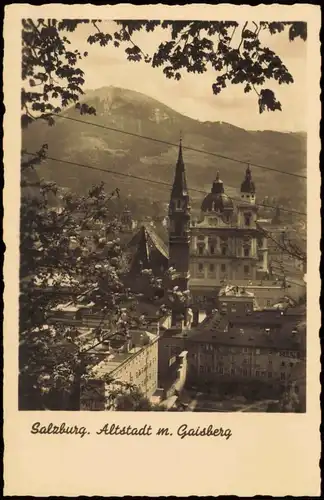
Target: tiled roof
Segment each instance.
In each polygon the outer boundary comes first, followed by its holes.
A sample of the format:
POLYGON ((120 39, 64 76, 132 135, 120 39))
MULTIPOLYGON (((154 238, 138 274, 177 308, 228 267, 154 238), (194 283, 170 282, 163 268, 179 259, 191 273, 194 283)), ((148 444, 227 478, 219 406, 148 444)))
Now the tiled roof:
POLYGON ((305 340, 306 328, 297 325, 296 320, 291 317, 285 317, 285 315, 277 315, 267 310, 266 313, 270 312, 270 315, 262 312, 257 312, 250 315, 230 317, 230 318, 216 314, 211 318, 207 318, 199 325, 191 331, 190 340, 196 342, 207 342, 228 345, 233 345, 260 347, 266 347, 276 349, 305 349, 305 340), (293 333, 296 329, 297 333, 293 333))
POLYGON ((272 349, 293 350, 302 350, 302 344, 298 340, 298 336, 296 333, 296 337, 291 333, 282 328, 268 333, 264 330, 259 329, 255 327, 249 326, 243 329, 235 328, 231 328, 227 331, 213 330, 198 332, 196 336, 191 337, 190 341, 202 343, 206 343, 205 342, 231 346, 260 347, 272 349))
POLYGON ((129 250, 133 251, 135 248, 135 253, 134 257, 142 260, 143 264, 146 265, 150 263, 152 255, 152 251, 157 251, 164 259, 168 260, 169 256, 167 245, 163 241, 150 225, 144 223, 141 227, 129 242, 127 246, 129 250))

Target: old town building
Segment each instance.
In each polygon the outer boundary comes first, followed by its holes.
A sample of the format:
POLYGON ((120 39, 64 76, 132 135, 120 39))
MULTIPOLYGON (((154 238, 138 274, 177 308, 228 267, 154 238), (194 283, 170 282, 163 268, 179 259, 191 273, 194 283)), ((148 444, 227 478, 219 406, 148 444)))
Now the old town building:
POLYGON ((218 314, 206 320, 192 332, 187 343, 189 372, 188 377, 196 383, 218 383, 225 381, 241 382, 254 380, 261 381, 273 386, 278 383, 284 385, 291 376, 292 368, 305 357, 306 346, 305 341, 305 330, 299 318, 288 315, 281 311, 256 311, 252 313, 234 317, 224 317, 220 320, 218 314))
POLYGON ((114 410, 114 401, 111 397, 115 392, 125 394, 129 385, 135 385, 146 398, 150 399, 158 387, 158 334, 150 332, 144 329, 139 330, 131 330, 127 336, 116 333, 108 337, 101 343, 92 349, 89 354, 97 357, 100 361, 89 371, 87 383, 83 385, 81 392, 81 410, 114 410))
POLYGON ((207 292, 229 281, 235 282, 239 280, 249 281, 259 279, 267 274, 267 240, 257 227, 257 216, 256 191, 249 166, 246 171, 245 179, 241 186, 241 197, 240 201, 233 200, 226 195, 223 183, 218 173, 212 187, 211 192, 202 200, 200 220, 191 227, 191 247, 190 252, 191 260, 190 271, 191 275, 190 286, 192 293, 203 289, 207 292))
POLYGON ((252 179, 251 168, 247 167, 244 180, 241 185, 241 195, 240 200, 233 200, 226 195, 223 183, 218 172, 209 194, 203 200, 201 206, 201 215, 199 221, 191 221, 190 203, 181 143, 179 153, 171 195, 169 210, 169 267, 175 267, 180 278, 180 289, 190 289, 195 317, 195 322, 201 304, 208 302, 215 303, 220 288, 227 282, 243 281, 247 283, 262 279, 267 276, 268 266, 268 259, 267 240, 263 232, 258 229, 257 222, 256 187, 252 179))

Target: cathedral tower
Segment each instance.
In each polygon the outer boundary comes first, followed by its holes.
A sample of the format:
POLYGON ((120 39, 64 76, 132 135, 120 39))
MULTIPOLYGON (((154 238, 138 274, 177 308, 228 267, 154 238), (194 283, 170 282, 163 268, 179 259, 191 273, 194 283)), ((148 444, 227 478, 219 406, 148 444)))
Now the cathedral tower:
POLYGON ((169 206, 169 267, 175 268, 176 272, 173 282, 173 286, 178 286, 181 291, 186 291, 189 287, 189 265, 190 243, 190 205, 186 179, 185 168, 182 151, 182 144, 180 139, 179 150, 174 179, 169 206))
POLYGON ((238 205, 238 218, 239 226, 247 229, 256 228, 257 212, 258 208, 255 203, 256 199, 256 190, 255 185, 252 179, 252 173, 249 164, 246 170, 245 177, 241 185, 241 201, 238 205))

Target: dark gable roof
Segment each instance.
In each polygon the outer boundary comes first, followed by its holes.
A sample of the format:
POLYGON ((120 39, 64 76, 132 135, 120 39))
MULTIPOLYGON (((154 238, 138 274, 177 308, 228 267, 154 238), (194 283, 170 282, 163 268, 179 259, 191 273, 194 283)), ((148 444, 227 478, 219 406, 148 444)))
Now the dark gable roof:
POLYGON ((160 237, 161 236, 157 235, 153 228, 148 225, 150 224, 143 224, 127 245, 128 249, 133 249, 134 247, 138 249, 141 247, 148 253, 150 248, 156 249, 165 259, 169 259, 169 254, 167 246, 160 237))

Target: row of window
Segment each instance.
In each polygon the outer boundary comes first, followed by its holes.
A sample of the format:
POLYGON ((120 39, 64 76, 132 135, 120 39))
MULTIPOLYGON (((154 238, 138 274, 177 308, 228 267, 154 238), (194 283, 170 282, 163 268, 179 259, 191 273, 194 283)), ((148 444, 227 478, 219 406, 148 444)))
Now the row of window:
MULTIPOLYGON (((238 375, 245 376, 253 376, 253 371, 245 368, 242 369, 238 368, 232 368, 229 370, 225 371, 223 367, 218 367, 214 370, 209 366, 200 366, 198 370, 202 373, 211 373, 213 372, 222 375, 226 375, 230 374, 232 376, 238 375)), ((269 378, 273 378, 273 372, 271 371, 259 370, 255 370, 254 376, 264 378, 268 377, 269 378)), ((286 380, 286 373, 281 371, 280 376, 281 380, 286 380)))
MULTIPOLYGON (((216 267, 215 264, 211 263, 208 266, 208 270, 211 274, 212 273, 214 272, 216 267)), ((199 263, 198 266, 198 272, 203 273, 205 268, 203 263, 199 263)), ((250 273, 250 266, 246 265, 245 265, 243 269, 244 273, 246 275, 250 273)), ((223 273, 227 271, 227 267, 226 264, 221 264, 220 269, 223 273)))
MULTIPOLYGON (((220 252, 222 256, 227 256, 230 254, 229 249, 227 246, 222 246, 221 248, 221 252, 220 252)), ((249 257, 251 254, 251 248, 247 247, 244 247, 243 250, 243 256, 245 257, 249 257)), ((198 253, 198 255, 203 256, 205 252, 205 247, 202 245, 198 245, 197 249, 198 253)), ((209 252, 211 255, 215 255, 215 247, 210 245, 209 252)))
MULTIPOLYGON (((199 345, 201 351, 206 352, 214 352, 217 356, 217 353, 222 353, 226 355, 226 354, 231 353, 240 354, 240 353, 260 355, 260 354, 265 355, 279 355, 284 357, 299 358, 299 351, 278 351, 271 349, 264 348, 244 347, 243 348, 237 347, 225 347, 212 344, 205 343, 199 345)), ((219 357, 221 358, 224 357, 220 354, 219 357)))
POLYGON ((144 367, 137 371, 135 375, 136 379, 140 377, 145 371, 146 373, 146 377, 147 379, 151 379, 156 373, 156 371, 157 370, 148 372, 148 371, 146 367, 144 367))
MULTIPOLYGON (((206 343, 202 344, 200 344, 200 350, 209 352, 207 351, 214 352, 214 351, 223 352, 225 355, 227 352, 232 353, 253 353, 259 355, 261 352, 260 348, 248 347, 238 348, 240 347, 228 347, 228 348, 206 343)), ((272 354, 273 351, 269 351, 269 354, 272 354)), ((266 350, 267 354, 268 350, 266 350)))

